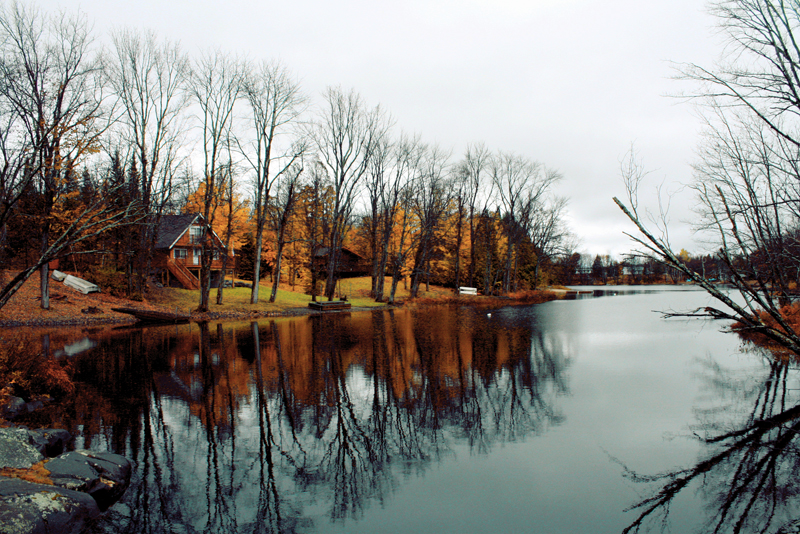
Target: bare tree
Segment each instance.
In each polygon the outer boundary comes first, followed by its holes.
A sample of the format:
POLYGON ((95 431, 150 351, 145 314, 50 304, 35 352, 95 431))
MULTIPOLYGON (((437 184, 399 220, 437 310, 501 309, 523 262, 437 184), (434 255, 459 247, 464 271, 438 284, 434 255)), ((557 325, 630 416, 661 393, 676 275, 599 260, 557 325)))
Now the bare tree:
POLYGON ((346 92, 340 88, 329 87, 324 94, 325 104, 312 128, 311 137, 320 162, 326 167, 331 178, 334 196, 332 218, 330 228, 329 247, 325 293, 329 300, 333 299, 335 288, 337 267, 344 237, 362 181, 367 172, 371 156, 377 141, 383 137, 388 121, 382 119, 383 113, 379 106, 369 111, 361 97, 353 90, 346 92))
MULTIPOLYGON (((85 16, 81 14, 42 15, 35 8, 12 2, 5 7, 0 15, 3 81, 0 85, 5 109, 17 117, 15 124, 23 138, 22 147, 30 152, 24 171, 32 174, 22 177, 22 183, 33 179, 43 200, 43 210, 38 220, 41 237, 40 259, 41 307, 49 310, 48 263, 41 258, 53 259, 55 251, 62 252, 63 248, 53 248, 53 210, 63 190, 65 178, 75 173, 81 160, 98 147, 99 139, 108 128, 111 112, 105 105, 102 64, 92 52, 92 40, 85 16)), ((55 241, 62 242, 63 235, 55 241)))
POLYGON ((391 156, 392 160, 390 174, 380 194, 380 215, 381 227, 379 248, 380 254, 377 270, 379 274, 375 290, 375 300, 382 303, 384 296, 384 274, 390 268, 392 272, 392 285, 390 289, 389 303, 394 302, 394 297, 406 256, 411 249, 406 247, 410 242, 408 229, 409 229, 410 192, 408 185, 417 169, 422 147, 418 136, 410 137, 403 134, 393 148, 391 156), (400 236, 395 251, 391 251, 392 236, 395 232, 398 212, 403 212, 400 224, 400 236))
POLYGON ((517 155, 501 152, 492 160, 490 173, 504 211, 503 220, 507 243, 506 254, 506 263, 503 279, 503 291, 508 292, 516 289, 516 275, 520 261, 521 247, 524 240, 529 237, 529 233, 536 211, 543 209, 545 196, 561 175, 546 169, 542 164, 517 155))
POLYGON ((800 20, 800 4, 795 0, 719 0, 710 7, 729 39, 728 63, 710 69, 688 64, 681 69, 684 77, 701 84, 697 96, 706 103, 708 132, 696 173, 701 220, 700 228, 717 246, 717 258, 731 271, 731 280, 742 299, 737 299, 689 266, 672 248, 662 221, 650 219, 636 204, 636 189, 644 174, 640 163, 625 165, 623 175, 629 195, 628 202, 615 201, 642 233, 634 238, 644 250, 665 264, 692 279, 720 303, 689 314, 725 318, 738 321, 744 331, 762 336, 796 354, 800 354, 800 331, 785 319, 781 308, 789 302, 789 282, 795 280, 799 264, 796 255, 800 198, 797 189, 800 178, 797 165, 800 142, 797 119, 800 114, 800 50, 796 33, 800 20))
POLYGON ((329 181, 326 167, 316 159, 309 168, 307 182, 303 189, 302 210, 303 229, 306 237, 309 254, 309 268, 311 275, 310 290, 312 301, 316 301, 319 270, 317 260, 317 253, 323 245, 325 236, 331 234, 328 230, 330 222, 330 214, 327 209, 325 198, 326 185, 329 181))
POLYGON ((800 21, 800 3, 796 0, 717 0, 710 4, 710 12, 717 17, 721 29, 727 36, 730 44, 725 56, 734 60, 710 69, 694 64, 683 65, 680 70, 685 79, 700 82, 701 91, 694 96, 704 100, 710 97, 720 104, 743 109, 777 135, 795 146, 800 148, 800 138, 797 131, 797 119, 800 114, 800 47, 797 40, 796 30, 800 21))
POLYGON ((387 135, 376 141, 369 164, 367 176, 365 183, 369 213, 367 217, 367 227, 372 266, 371 273, 371 287, 370 296, 374 298, 379 302, 382 300, 383 286, 386 265, 385 260, 385 243, 381 238, 386 225, 391 226, 392 222, 385 219, 386 214, 383 209, 383 203, 391 186, 390 180, 392 176, 391 169, 392 153, 395 147, 394 142, 387 135))
POLYGON ((98 236, 103 235, 121 226, 143 221, 143 213, 138 202, 133 202, 120 209, 110 204, 107 200, 114 195, 121 194, 125 184, 118 187, 108 189, 107 196, 102 196, 74 214, 72 220, 57 227, 58 231, 47 243, 47 248, 41 252, 36 262, 22 270, 0 289, 0 308, 2 308, 20 288, 37 270, 41 272, 51 260, 61 257, 66 253, 75 254, 92 254, 104 251, 101 249, 75 250, 75 246, 85 242, 93 242, 98 236))
POLYGON ((251 304, 257 304, 259 296, 260 262, 263 249, 264 230, 268 220, 268 208, 270 193, 275 182, 305 151, 305 143, 292 143, 285 154, 277 154, 279 137, 291 132, 291 128, 305 108, 306 99, 300 91, 299 85, 291 76, 287 69, 278 63, 263 62, 257 67, 248 67, 248 72, 244 84, 244 94, 249 104, 252 115, 251 124, 253 135, 251 141, 241 146, 243 154, 255 172, 254 191, 254 205, 256 229, 254 268, 254 281, 251 293, 251 304), (273 172, 273 163, 277 163, 280 167, 277 172, 273 172))
POLYGON ((154 32, 147 32, 142 35, 132 30, 121 30, 112 35, 113 53, 108 65, 110 84, 121 105, 120 123, 122 136, 133 149, 133 159, 137 161, 140 175, 139 192, 143 208, 150 217, 146 224, 141 226, 137 252, 138 290, 143 291, 146 278, 150 270, 160 219, 172 196, 176 173, 182 161, 180 154, 186 129, 185 118, 189 97, 186 86, 190 72, 190 61, 178 44, 167 41, 159 42, 154 32))
POLYGON ((276 255, 273 273, 273 284, 269 302, 275 302, 280 281, 282 259, 288 235, 288 227, 292 216, 296 208, 297 199, 301 188, 300 178, 303 172, 302 164, 295 164, 280 175, 281 179, 277 186, 278 192, 273 198, 271 209, 272 225, 277 237, 276 255))
POLYGON ((238 220, 248 208, 248 203, 238 201, 235 189, 235 175, 236 169, 230 159, 220 187, 220 194, 224 206, 223 213, 225 220, 224 241, 224 252, 221 256, 221 275, 218 280, 216 300, 217 305, 223 304, 223 293, 225 285, 225 277, 229 266, 228 263, 232 256, 233 240, 238 220))
POLYGON ((574 249, 573 236, 566 227, 564 217, 567 204, 567 199, 563 197, 556 197, 543 202, 537 202, 530 211, 530 219, 526 225, 529 239, 535 256, 533 284, 535 289, 538 285, 539 273, 543 260, 550 259, 559 254, 565 253, 574 249))
POLYGON ((417 161, 418 169, 411 184, 412 199, 411 208, 416 218, 417 230, 416 240, 417 244, 411 278, 410 294, 412 298, 417 297, 422 274, 426 274, 433 250, 435 235, 440 228, 446 214, 451 197, 451 183, 448 166, 449 154, 436 145, 423 148, 420 157, 417 161))
MULTIPOLYGON (((15 207, 38 171, 33 166, 31 155, 37 151, 34 147, 29 146, 30 139, 25 135, 21 117, 15 110, 8 98, 4 89, 0 89, 0 264, 4 263, 7 226, 8 220, 12 217, 15 207)), ((0 60, 0 75, 5 81, 11 74, 6 71, 8 66, 4 55, 0 60)))
POLYGON ((419 175, 423 168, 422 159, 427 148, 420 141, 418 137, 401 139, 395 154, 395 175, 390 195, 386 199, 392 203, 384 203, 384 212, 390 211, 392 221, 399 219, 390 227, 386 227, 384 236, 389 264, 392 275, 392 281, 388 298, 388 304, 394 303, 398 283, 405 275, 406 264, 411 254, 418 249, 419 238, 421 234, 418 230, 417 217, 414 213, 415 197, 415 187, 420 181, 419 175))
MULTIPOLYGON (((745 331, 757 333, 800 355, 800 336, 781 314, 782 295, 772 290, 768 283, 768 277, 761 274, 756 262, 757 258, 749 253, 755 252, 751 245, 760 236, 749 232, 747 224, 740 226, 741 213, 737 212, 721 187, 717 184, 711 188, 701 189, 701 202, 705 200, 711 225, 716 228, 720 245, 718 256, 731 271, 733 284, 743 298, 743 303, 737 300, 726 290, 696 271, 675 252, 665 231, 658 234, 648 226, 648 216, 636 207, 636 201, 629 201, 627 205, 615 197, 614 201, 637 227, 641 233, 641 237, 628 234, 641 248, 640 252, 651 256, 694 281, 721 304, 677 315, 703 316, 728 319, 740 322, 745 331)), ((623 166, 623 176, 630 192, 641 180, 643 166, 623 166)))
MULTIPOLYGON (((231 131, 235 105, 241 94, 242 65, 240 61, 219 51, 203 54, 194 67, 190 84, 190 92, 199 108, 201 125, 203 149, 203 216, 210 229, 213 225, 218 196, 218 187, 226 177, 226 170, 231 164, 231 131)), ((201 255, 199 312, 207 312, 209 308, 209 297, 211 282, 211 265, 214 253, 210 230, 203 232, 203 250, 201 255)))
MULTIPOLYGON (((463 189, 466 204, 469 210, 468 216, 470 228, 470 258, 468 278, 468 286, 475 287, 476 257, 476 213, 478 209, 478 201, 481 190, 484 186, 486 169, 491 159, 491 153, 482 142, 468 145, 463 161, 459 164, 458 173, 464 182, 463 189)), ((485 196, 490 197, 492 192, 488 192, 485 196)))

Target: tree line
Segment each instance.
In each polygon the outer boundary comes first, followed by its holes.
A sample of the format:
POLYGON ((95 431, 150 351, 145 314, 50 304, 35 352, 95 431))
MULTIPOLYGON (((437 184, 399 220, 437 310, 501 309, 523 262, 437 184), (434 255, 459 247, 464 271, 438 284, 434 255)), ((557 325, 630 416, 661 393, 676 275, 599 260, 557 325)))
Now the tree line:
MULTIPOLYGON (((566 201, 553 193, 561 174, 525 156, 471 144, 458 159, 447 149, 400 130, 385 108, 368 105, 356 91, 329 86, 314 105, 287 67, 277 62, 253 61, 217 49, 190 56, 176 44, 151 33, 125 29, 112 32, 107 46, 101 46, 84 13, 42 13, 36 6, 14 1, 0 9, 0 263, 20 269, 0 290, 0 308, 35 272, 40 272, 42 308, 49 308, 49 262, 69 256, 73 263, 94 264, 125 274, 127 294, 143 295, 152 266, 159 222, 166 213, 197 212, 215 229, 226 248, 245 252, 255 281, 271 270, 274 300, 284 266, 290 265, 289 278, 301 277, 313 294, 333 299, 343 249, 354 250, 368 261, 375 300, 393 302, 399 281, 407 282, 414 297, 423 283, 478 287, 487 293, 512 292, 558 278, 557 265, 575 245, 564 221, 566 201)), ((200 311, 208 311, 215 240, 202 236, 200 311)), ((252 287, 251 303, 259 302, 259 283, 252 287)), ((222 281, 216 299, 222 303, 222 281)))

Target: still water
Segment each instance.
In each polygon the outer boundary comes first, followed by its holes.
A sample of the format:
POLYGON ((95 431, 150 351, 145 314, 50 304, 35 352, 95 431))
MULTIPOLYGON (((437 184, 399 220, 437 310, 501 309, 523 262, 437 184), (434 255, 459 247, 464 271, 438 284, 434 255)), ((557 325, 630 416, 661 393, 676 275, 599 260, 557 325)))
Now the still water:
POLYGON ((637 292, 623 287, 589 298, 499 309, 439 308, 339 314, 268 321, 119 330, 89 337, 82 352, 70 355, 82 384, 73 411, 61 417, 77 436, 76 447, 111 450, 135 460, 135 479, 122 501, 112 508, 96 532, 165 533, 266 533, 451 532, 618 533, 637 524, 642 532, 719 532, 776 532, 797 527, 800 411, 800 376, 795 365, 778 364, 757 351, 748 351, 719 321, 663 319, 659 311, 691 310, 709 304, 704 292, 666 287, 637 292))

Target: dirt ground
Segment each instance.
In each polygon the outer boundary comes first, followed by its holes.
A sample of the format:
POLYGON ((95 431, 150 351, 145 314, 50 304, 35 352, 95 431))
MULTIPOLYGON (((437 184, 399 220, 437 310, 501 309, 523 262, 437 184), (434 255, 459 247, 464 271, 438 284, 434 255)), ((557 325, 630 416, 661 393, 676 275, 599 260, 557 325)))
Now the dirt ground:
MULTIPOLYGON (((135 302, 102 293, 91 293, 86 295, 50 278, 50 310, 41 309, 40 288, 40 277, 38 273, 27 280, 7 304, 0 309, 0 326, 5 327, 24 325, 78 325, 116 322, 121 323, 134 322, 133 318, 128 315, 112 311, 113 307, 132 307, 148 309, 164 309, 157 305, 147 302, 135 302)), ((0 276, 0 282, 3 286, 17 273, 3 272, 0 276)))

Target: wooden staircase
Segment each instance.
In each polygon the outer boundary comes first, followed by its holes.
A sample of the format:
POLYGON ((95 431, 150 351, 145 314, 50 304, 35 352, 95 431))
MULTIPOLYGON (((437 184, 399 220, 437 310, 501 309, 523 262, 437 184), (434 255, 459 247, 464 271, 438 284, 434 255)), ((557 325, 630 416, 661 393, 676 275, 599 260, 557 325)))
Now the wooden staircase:
POLYGON ((177 279, 181 283, 185 289, 196 290, 200 289, 200 282, 197 277, 192 274, 183 264, 177 262, 170 257, 167 262, 167 266, 169 270, 177 279))

